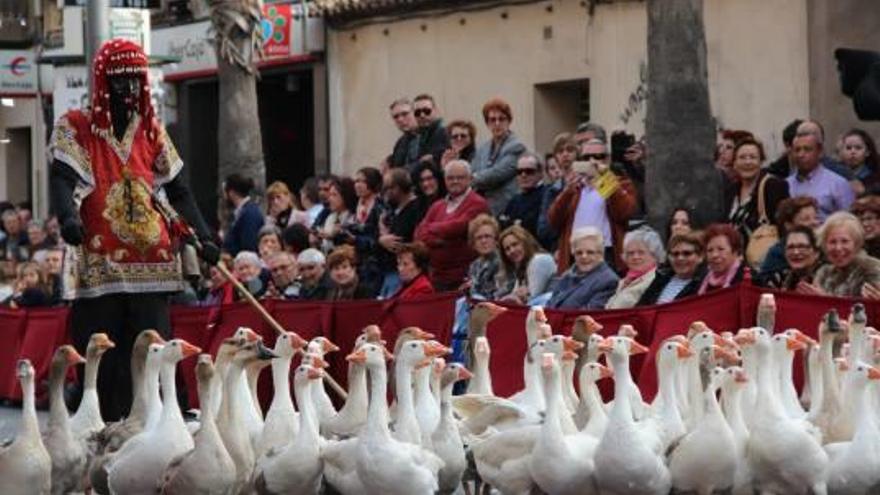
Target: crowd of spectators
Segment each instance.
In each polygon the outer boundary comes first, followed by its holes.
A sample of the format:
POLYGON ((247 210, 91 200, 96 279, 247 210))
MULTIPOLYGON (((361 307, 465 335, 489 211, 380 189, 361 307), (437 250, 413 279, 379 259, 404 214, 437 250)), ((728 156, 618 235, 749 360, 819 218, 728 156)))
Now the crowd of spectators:
MULTIPOLYGON (((547 153, 528 149, 514 132, 514 115, 507 102, 494 97, 482 107, 483 126, 459 118, 444 124, 437 101, 425 93, 411 100, 402 97, 389 105, 391 119, 401 133, 381 165, 359 168, 352 176, 322 175, 299 184, 271 183, 263 199, 253 196, 253 181, 236 173, 224 179, 224 192, 230 216, 222 233, 223 262, 254 297, 302 300, 404 299, 437 292, 456 291, 471 298, 496 300, 511 304, 544 304, 551 308, 612 309, 664 303, 736 285, 745 279, 762 286, 801 293, 880 298, 880 169, 874 139, 863 130, 853 129, 829 142, 819 121, 795 119, 781 131, 785 151, 778 157, 767 157, 763 143, 747 130, 719 131, 714 167, 725 184, 720 200, 724 215, 708 225, 697 225, 687 207, 674 209, 663 232, 646 226, 644 192, 646 143, 620 131, 609 136, 600 124, 587 122, 558 134, 547 153)), ((3 203, 0 237, 0 301, 14 307, 61 304, 64 247, 55 219, 31 220, 29 205, 3 203)), ((174 297, 180 303, 198 305, 226 304, 241 298, 219 269, 202 265, 185 273, 190 288, 174 297)))

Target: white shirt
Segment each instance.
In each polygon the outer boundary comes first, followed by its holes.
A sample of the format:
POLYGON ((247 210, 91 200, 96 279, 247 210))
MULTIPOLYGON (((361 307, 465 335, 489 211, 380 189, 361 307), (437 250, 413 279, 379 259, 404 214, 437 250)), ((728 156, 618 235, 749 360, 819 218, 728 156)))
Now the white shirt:
POLYGON ((599 229, 603 235, 606 248, 612 245, 612 237, 610 223, 607 214, 606 202, 596 190, 586 185, 581 191, 576 211, 573 220, 572 231, 582 227, 590 226, 599 229))

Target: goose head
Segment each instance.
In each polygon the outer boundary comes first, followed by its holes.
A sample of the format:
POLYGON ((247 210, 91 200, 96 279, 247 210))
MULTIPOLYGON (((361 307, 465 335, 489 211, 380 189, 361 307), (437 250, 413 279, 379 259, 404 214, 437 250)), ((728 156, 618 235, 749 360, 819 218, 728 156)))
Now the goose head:
POLYGON ((791 337, 800 342, 806 346, 818 346, 818 342, 814 339, 810 337, 798 329, 794 328, 791 328, 784 331, 783 333, 791 337))
POLYGON ((369 369, 374 371, 380 369, 384 371, 387 361, 394 359, 394 356, 381 345, 367 343, 346 357, 347 361, 364 365, 369 369))
POLYGON ((339 347, 327 338, 322 336, 318 336, 309 341, 307 348, 309 352, 321 355, 322 357, 328 353, 339 351, 339 347))
POLYGON ((52 368, 55 369, 65 370, 70 366, 72 366, 85 363, 86 361, 75 349, 72 345, 62 345, 55 350, 52 361, 52 368))
POLYGON ((848 320, 850 333, 863 331, 867 322, 866 310, 864 304, 860 303, 855 303, 853 306, 848 320))
POLYGON ((541 371, 546 383, 551 383, 549 379, 558 377, 559 371, 559 362, 555 354, 551 353, 544 353, 541 358, 541 371))
POLYGON ((172 339, 166 343, 162 351, 162 355, 163 362, 170 363, 176 363, 182 360, 200 353, 201 349, 182 339, 172 339))
POLYGON ((724 383, 728 378, 728 374, 725 368, 719 366, 712 369, 709 376, 709 390, 714 392, 718 390, 724 383))
POLYGON ((324 369, 329 367, 328 362, 318 353, 309 352, 305 352, 302 357, 301 363, 314 368, 320 369, 324 369))
POLYGON ((547 352, 553 352, 557 357, 557 359, 561 359, 566 352, 574 353, 576 358, 577 354, 584 346, 584 344, 572 338, 561 335, 553 335, 544 339, 545 341, 547 352))
POLYGON ((279 357, 288 358, 293 357, 296 353, 307 345, 307 342, 294 332, 283 332, 277 336, 273 350, 274 353, 279 357))
POLYGON ((449 349, 438 342, 431 340, 427 341, 423 340, 412 340, 403 344, 396 357, 398 362, 403 365, 415 368, 422 362, 429 358, 439 357, 448 354, 449 349))
POLYGON ((441 376, 441 387, 445 388, 450 385, 459 381, 471 379, 473 374, 461 363, 453 362, 446 365, 441 376))
POLYGON ((29 381, 33 381, 35 373, 35 370, 30 360, 28 359, 20 359, 17 363, 16 370, 16 374, 17 378, 23 382, 29 381))
POLYGON ((669 370, 673 369, 676 363, 680 360, 686 360, 694 355, 685 338, 683 343, 681 339, 671 338, 663 342, 657 352, 656 360, 660 369, 669 370))
POLYGON ((201 386, 202 384, 209 385, 213 378, 215 373, 215 368, 210 354, 199 354, 195 368, 195 372, 198 384, 201 386))
POLYGON ((781 332, 770 337, 770 344, 774 358, 780 360, 785 357, 788 353, 792 353, 797 351, 806 349, 806 344, 805 344, 794 337, 781 332))
POLYGON ((736 389, 738 390, 745 386, 749 381, 749 377, 743 368, 739 366, 731 366, 724 369, 726 376, 721 386, 726 390, 729 389, 736 389))
POLYGON ((613 378, 613 371, 608 367, 596 362, 585 363, 582 368, 579 377, 579 381, 586 383, 595 383, 604 378, 613 378))
POLYGON ((233 335, 233 337, 239 339, 243 339, 247 341, 255 341, 260 338, 259 334, 252 329, 248 327, 238 327, 236 331, 233 335))
POLYGON ((705 325, 701 322, 697 322, 692 325, 692 330, 700 327, 694 327, 697 325, 702 324, 703 329, 695 332, 689 339, 690 346, 696 354, 700 354, 704 349, 708 349, 713 345, 723 346, 725 343, 722 337, 713 331, 705 327, 705 325))
POLYGON ((600 346, 600 350, 607 353, 613 358, 619 361, 626 357, 647 352, 649 349, 631 338, 622 336, 611 336, 606 338, 600 346))
POLYGON ((376 325, 369 325, 364 328, 361 334, 356 338, 353 349, 357 349, 365 343, 375 343, 384 345, 385 343, 382 339, 381 329, 376 325))
POLYGON ((432 359, 431 367, 432 379, 440 379, 446 367, 448 366, 445 359, 441 357, 436 357, 432 359))
POLYGON ((756 321, 757 325, 763 328, 770 329, 775 328, 776 300, 774 295, 769 293, 761 294, 757 310, 756 321))
POLYGON ((260 360, 268 360, 277 357, 270 349, 266 348, 261 339, 251 341, 247 341, 240 344, 233 357, 233 362, 243 367, 245 367, 251 363, 260 360))
POLYGON ((631 324, 624 324, 619 327, 617 335, 634 339, 638 336, 638 333, 631 324))
POLYGON ((844 326, 840 319, 840 318, 836 309, 832 308, 824 315, 819 325, 819 336, 821 342, 833 342, 834 339, 842 339, 844 332, 844 326))
POLYGON ((528 341, 530 344, 541 338, 546 338, 546 329, 543 325, 547 325, 548 320, 542 306, 532 306, 527 315, 525 323, 525 327, 528 341))
POLYGON ((425 331, 418 327, 413 326, 411 327, 406 327, 400 331, 395 341, 394 354, 396 357, 400 352, 404 344, 416 340, 426 340, 434 338, 434 334, 425 331))
POLYGON ((97 358, 104 354, 106 351, 115 347, 115 343, 111 340, 106 333, 101 332, 92 334, 89 340, 86 351, 86 355, 91 358, 97 358))
MULTIPOLYGON (((488 323, 507 311, 507 309, 491 302, 486 301, 475 304, 471 311, 469 321, 470 328, 480 333, 484 332, 488 323)), ((546 315, 543 320, 546 321, 546 315)))
POLYGON ((295 386, 309 383, 313 380, 323 379, 324 373, 323 369, 313 367, 307 364, 300 364, 294 372, 294 382, 295 386))
POLYGON ((879 369, 861 361, 858 361, 850 372, 852 378, 855 384, 863 386, 870 382, 880 380, 880 369, 879 369))

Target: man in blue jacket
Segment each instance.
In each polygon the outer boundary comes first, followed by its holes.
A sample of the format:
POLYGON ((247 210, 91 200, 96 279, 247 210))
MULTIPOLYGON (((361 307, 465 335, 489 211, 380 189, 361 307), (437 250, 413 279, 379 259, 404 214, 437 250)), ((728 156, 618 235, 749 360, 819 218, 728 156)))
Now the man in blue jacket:
POLYGON ((224 195, 234 208, 234 215, 232 223, 224 238, 223 249, 234 257, 240 251, 244 250, 258 252, 258 233, 264 222, 264 216, 258 204, 253 201, 249 195, 254 186, 253 180, 238 174, 232 174, 224 180, 224 195))

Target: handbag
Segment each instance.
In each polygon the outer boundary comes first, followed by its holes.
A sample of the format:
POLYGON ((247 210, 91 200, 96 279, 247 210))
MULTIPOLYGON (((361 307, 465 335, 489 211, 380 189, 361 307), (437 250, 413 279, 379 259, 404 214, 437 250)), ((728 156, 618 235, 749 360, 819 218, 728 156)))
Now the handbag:
POLYGON ((764 193, 766 183, 769 177, 765 176, 760 182, 758 190, 758 203, 759 225, 751 234, 749 238, 746 250, 746 259, 751 266, 760 266, 763 262, 769 249, 779 241, 779 232, 776 226, 770 222, 767 216, 764 193))

